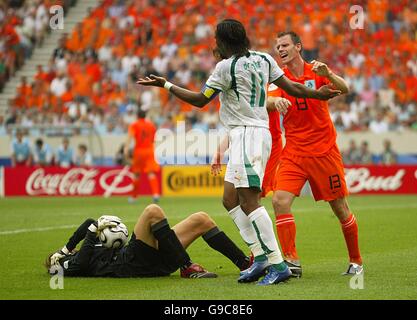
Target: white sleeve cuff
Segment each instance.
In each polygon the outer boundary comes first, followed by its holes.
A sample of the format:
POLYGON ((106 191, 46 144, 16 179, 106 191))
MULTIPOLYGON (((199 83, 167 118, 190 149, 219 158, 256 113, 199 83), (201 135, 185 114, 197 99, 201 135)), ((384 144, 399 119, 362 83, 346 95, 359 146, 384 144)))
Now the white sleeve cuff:
POLYGON ((65 255, 69 255, 70 253, 66 246, 64 246, 61 250, 65 255))
POLYGON ((93 224, 91 224, 88 228, 88 230, 94 233, 98 232, 97 231, 97 227, 93 224))

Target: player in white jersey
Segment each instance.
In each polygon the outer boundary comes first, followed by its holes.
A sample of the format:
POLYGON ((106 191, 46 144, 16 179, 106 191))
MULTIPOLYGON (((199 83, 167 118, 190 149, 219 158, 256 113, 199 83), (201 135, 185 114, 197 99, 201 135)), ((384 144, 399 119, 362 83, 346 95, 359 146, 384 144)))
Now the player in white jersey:
POLYGON ((333 90, 328 86, 321 87, 318 91, 310 89, 301 84, 288 80, 271 55, 249 50, 250 44, 243 26, 238 20, 226 19, 218 24, 215 33, 217 48, 223 60, 218 63, 208 80, 202 92, 194 92, 172 84, 163 78, 152 75, 136 82, 142 85, 164 87, 178 98, 201 109, 219 93, 221 102, 220 119, 228 130, 228 141, 230 141, 230 157, 227 167, 224 189, 223 203, 237 226, 243 239, 248 245, 255 257, 255 261, 250 268, 242 272, 238 280, 240 282, 249 282, 256 281, 267 272, 266 276, 257 284, 264 285, 274 284, 287 280, 291 273, 283 261, 273 229, 272 222, 265 208, 260 205, 259 197, 264 171, 271 147, 271 138, 268 128, 268 116, 266 106, 266 93, 268 83, 273 83, 293 96, 326 100, 340 94, 339 90, 333 90))

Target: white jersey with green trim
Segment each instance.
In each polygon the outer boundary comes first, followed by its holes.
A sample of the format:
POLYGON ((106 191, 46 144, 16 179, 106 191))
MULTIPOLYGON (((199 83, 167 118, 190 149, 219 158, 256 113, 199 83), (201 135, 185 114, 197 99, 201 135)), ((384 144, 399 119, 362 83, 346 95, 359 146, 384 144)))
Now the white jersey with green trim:
POLYGON ((269 128, 269 124, 268 115, 266 107, 267 99, 267 88, 268 84, 273 82, 285 74, 273 58, 269 54, 255 51, 249 51, 248 55, 238 57, 233 56, 218 63, 206 83, 206 87, 213 89, 220 92, 220 119, 224 126, 228 128, 236 126, 252 126, 269 128))

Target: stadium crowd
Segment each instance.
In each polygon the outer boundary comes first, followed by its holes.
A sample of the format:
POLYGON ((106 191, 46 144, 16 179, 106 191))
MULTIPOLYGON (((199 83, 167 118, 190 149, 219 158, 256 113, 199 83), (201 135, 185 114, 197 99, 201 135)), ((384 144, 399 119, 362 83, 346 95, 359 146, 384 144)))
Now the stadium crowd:
MULTIPOLYGON (((271 2, 259 0, 244 1, 196 0, 183 1, 173 0, 156 1, 140 0, 102 0, 100 6, 90 10, 88 17, 71 32, 63 37, 47 63, 39 67, 34 79, 23 78, 5 118, 0 118, 0 134, 6 134, 6 124, 16 124, 30 127, 35 124, 51 124, 58 126, 91 124, 101 134, 125 134, 138 108, 149 110, 149 116, 159 128, 174 128, 178 121, 185 121, 187 129, 198 128, 206 131, 219 126, 218 102, 214 101, 201 113, 169 96, 166 90, 144 88, 134 85, 137 77, 152 73, 165 76, 168 80, 196 90, 201 88, 216 63, 211 53, 214 46, 213 29, 216 21, 231 16, 242 21, 247 27, 253 48, 269 52, 280 61, 273 48, 277 31, 294 30, 302 37, 304 58, 308 61, 316 59, 324 62, 348 80, 351 90, 349 94, 332 100, 330 106, 332 118, 338 131, 371 131, 377 133, 404 130, 417 130, 417 2, 410 0, 361 0, 356 2, 364 8, 365 20, 364 29, 352 29, 350 7, 345 1, 305 2, 301 0, 271 2)), ((15 9, 0 6, 0 19, 3 33, 20 29, 9 21, 31 7, 26 2, 21 8, 15 9), (2 19, 8 9, 15 13, 2 19)), ((13 50, 13 41, 0 47, 1 53, 13 50)), ((33 15, 50 1, 38 1, 33 15)), ((24 46, 25 38, 20 36, 20 45, 24 46)), ((35 32, 29 39, 39 39, 35 32)), ((33 45, 41 40, 28 41, 33 45)))
POLYGON ((65 14, 70 6, 75 5, 77 0, 60 0, 56 1, 46 0, 10 0, 8 1, 0 1, 0 92, 1 92, 7 80, 24 64, 24 60, 30 58, 35 47, 41 47, 46 34, 50 32, 49 25, 49 16, 50 18, 49 8, 53 5, 59 5, 63 7, 65 14))

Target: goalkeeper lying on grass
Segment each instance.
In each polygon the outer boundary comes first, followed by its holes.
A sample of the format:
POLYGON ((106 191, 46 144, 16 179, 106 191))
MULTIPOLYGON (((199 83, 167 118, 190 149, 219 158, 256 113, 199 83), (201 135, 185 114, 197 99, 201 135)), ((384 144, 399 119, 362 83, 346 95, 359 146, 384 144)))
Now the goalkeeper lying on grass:
POLYGON ((228 258, 242 271, 249 266, 249 260, 225 233, 219 230, 214 221, 204 212, 198 212, 191 215, 177 224, 171 229, 163 211, 158 205, 149 205, 139 217, 130 240, 128 244, 120 249, 109 249, 102 246, 98 238, 98 233, 108 227, 113 227, 121 222, 119 218, 111 216, 103 216, 97 221, 89 218, 80 226, 62 249, 48 256, 45 264, 50 274, 54 274, 58 268, 62 267, 65 276, 106 277, 148 277, 167 276, 180 268, 181 278, 213 278, 218 276, 214 273, 209 272, 199 265, 192 262, 186 251, 187 247, 201 235, 209 246, 218 251, 228 258), (84 242, 79 251, 73 250, 84 238, 84 242))

